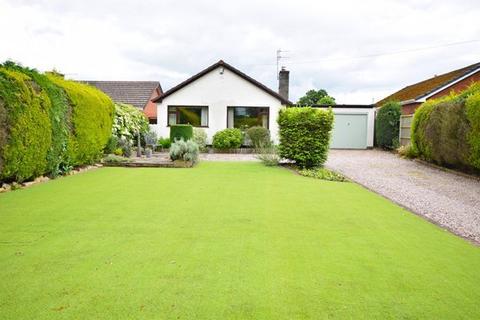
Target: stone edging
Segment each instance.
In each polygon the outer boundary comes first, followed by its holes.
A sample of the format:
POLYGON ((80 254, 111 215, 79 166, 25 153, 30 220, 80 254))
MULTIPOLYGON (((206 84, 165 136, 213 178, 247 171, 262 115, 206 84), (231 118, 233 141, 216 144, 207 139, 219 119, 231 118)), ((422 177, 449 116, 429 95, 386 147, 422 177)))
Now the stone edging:
MULTIPOLYGON (((9 183, 3 183, 0 187, 0 193, 3 193, 20 189, 27 188, 34 185, 52 180, 54 180, 46 176, 40 176, 31 181, 20 183, 15 182, 9 183)), ((64 176, 60 176, 59 178, 66 176, 70 176, 73 175, 94 169, 102 167, 101 163, 77 168, 72 170, 64 176)))

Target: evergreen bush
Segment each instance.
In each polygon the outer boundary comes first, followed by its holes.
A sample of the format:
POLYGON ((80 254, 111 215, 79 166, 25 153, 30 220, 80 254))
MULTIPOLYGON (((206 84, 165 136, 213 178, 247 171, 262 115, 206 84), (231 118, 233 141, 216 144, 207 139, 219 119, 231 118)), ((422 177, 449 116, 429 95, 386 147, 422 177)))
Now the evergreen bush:
POLYGON ((265 147, 266 146, 271 143, 270 138, 270 133, 268 129, 260 126, 256 126, 249 128, 246 132, 246 134, 249 138, 253 146, 253 147, 258 148, 261 146, 265 147))
POLYGON ((176 140, 184 139, 183 140, 187 141, 193 139, 193 128, 191 125, 187 124, 179 124, 175 125, 171 125, 170 128, 170 139, 173 144, 176 140))
POLYGON ((217 132, 213 137, 213 141, 212 144, 214 148, 219 149, 225 150, 238 148, 242 145, 243 137, 241 130, 236 128, 229 128, 217 132))
POLYGON ((113 103, 105 94, 87 85, 65 80, 57 74, 42 74, 35 70, 20 66, 12 62, 6 62, 0 66, 0 181, 12 181, 21 182, 42 175, 56 176, 70 170, 73 165, 81 165, 91 163, 99 158, 111 133, 113 103))
POLYGON ((399 130, 401 111, 401 106, 399 102, 390 101, 381 106, 377 114, 375 124, 375 128, 376 144, 380 147, 386 149, 393 149, 398 147, 399 141, 399 130))
POLYGON ((52 136, 51 146, 47 155, 47 165, 46 172, 49 176, 54 177, 67 172, 71 170, 72 166, 71 160, 68 152, 71 135, 70 129, 71 125, 71 109, 65 92, 53 83, 44 75, 33 69, 22 67, 13 63, 7 62, 9 68, 14 69, 27 75, 39 86, 46 92, 50 101, 49 116, 51 124, 52 136))
POLYGON ((323 165, 327 158, 329 147, 331 133, 333 126, 334 115, 331 109, 325 110, 308 107, 290 107, 281 109, 277 120, 279 125, 279 134, 280 138, 279 153, 281 157, 291 160, 301 167, 317 167, 323 165))
POLYGON ((0 70, 0 120, 2 128, 0 132, 0 180, 14 180, 20 182, 44 174, 47 170, 47 155, 51 147, 52 133, 49 115, 51 104, 47 94, 28 75, 1 65, 0 70))
POLYGON ((111 99, 105 94, 99 90, 89 85, 65 79, 55 74, 47 74, 48 78, 54 83, 65 91, 72 109, 72 118, 73 132, 71 154, 74 165, 91 164, 101 158, 102 152, 111 135, 114 111, 114 105, 111 99))
POLYGON ((453 93, 446 97, 435 100, 430 100, 423 104, 415 113, 412 125, 411 138, 412 146, 414 153, 425 160, 434 162, 440 165, 467 170, 480 170, 480 83, 470 87, 465 91, 458 94, 453 93))

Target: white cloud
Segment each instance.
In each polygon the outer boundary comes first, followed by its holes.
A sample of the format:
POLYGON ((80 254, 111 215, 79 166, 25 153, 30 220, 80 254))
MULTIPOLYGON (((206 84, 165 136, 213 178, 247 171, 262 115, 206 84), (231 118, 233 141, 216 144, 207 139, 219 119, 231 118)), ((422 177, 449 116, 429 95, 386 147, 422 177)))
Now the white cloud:
POLYGON ((227 1, 221 2, 209 0, 193 1, 92 1, 8 1, 0 0, 0 61, 11 59, 41 70, 56 68, 77 79, 134 80, 159 80, 166 89, 222 58, 272 88, 276 89, 275 52, 277 48, 287 49, 289 58, 282 61, 291 72, 291 94, 294 101, 310 88, 324 88, 337 98, 338 103, 370 103, 404 86, 431 76, 480 61, 480 42, 404 53, 357 58, 379 53, 390 53, 480 38, 480 24, 476 23, 480 14, 480 2, 471 0, 457 1, 383 1, 379 0, 326 2, 301 0, 293 1, 227 1))

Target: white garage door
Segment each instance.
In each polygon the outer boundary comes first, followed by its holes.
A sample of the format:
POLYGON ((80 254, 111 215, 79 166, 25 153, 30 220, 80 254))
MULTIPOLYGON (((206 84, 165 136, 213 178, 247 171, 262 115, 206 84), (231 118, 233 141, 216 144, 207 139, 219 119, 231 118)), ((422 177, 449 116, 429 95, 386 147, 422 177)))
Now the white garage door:
POLYGON ((331 148, 346 149, 367 149, 367 114, 355 114, 335 113, 334 127, 332 135, 331 148))

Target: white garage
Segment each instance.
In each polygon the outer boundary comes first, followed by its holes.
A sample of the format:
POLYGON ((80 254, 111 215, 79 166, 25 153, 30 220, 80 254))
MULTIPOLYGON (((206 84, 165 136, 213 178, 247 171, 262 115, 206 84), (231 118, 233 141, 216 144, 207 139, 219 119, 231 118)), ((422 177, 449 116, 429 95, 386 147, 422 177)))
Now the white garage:
MULTIPOLYGON (((331 143, 330 147, 334 149, 363 149, 372 148, 374 145, 374 132, 375 110, 374 105, 336 105, 332 107, 335 117, 331 143)), ((317 105, 318 108, 329 108, 325 105, 317 105)))

